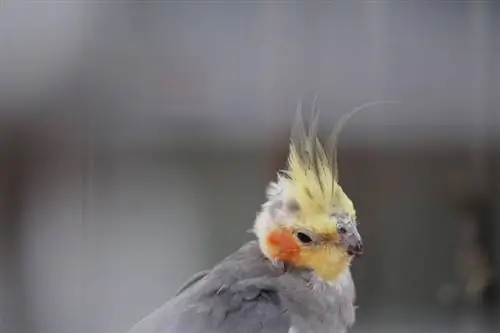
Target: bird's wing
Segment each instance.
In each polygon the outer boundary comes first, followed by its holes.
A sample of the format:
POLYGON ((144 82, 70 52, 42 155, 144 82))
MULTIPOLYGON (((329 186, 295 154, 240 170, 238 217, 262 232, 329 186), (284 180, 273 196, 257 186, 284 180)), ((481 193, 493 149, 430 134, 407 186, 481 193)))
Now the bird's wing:
POLYGON ((276 272, 277 268, 264 257, 256 241, 251 241, 222 261, 211 270, 198 273, 191 277, 168 302, 134 326, 128 333, 288 333, 290 326, 290 319, 280 296, 281 285, 276 277, 282 272, 276 272))
POLYGON ((239 281, 231 285, 221 285, 216 289, 208 287, 208 280, 192 288, 188 289, 172 299, 159 309, 133 327, 129 333, 288 333, 290 328, 290 319, 282 304, 278 291, 271 279, 265 278, 254 278, 239 281))

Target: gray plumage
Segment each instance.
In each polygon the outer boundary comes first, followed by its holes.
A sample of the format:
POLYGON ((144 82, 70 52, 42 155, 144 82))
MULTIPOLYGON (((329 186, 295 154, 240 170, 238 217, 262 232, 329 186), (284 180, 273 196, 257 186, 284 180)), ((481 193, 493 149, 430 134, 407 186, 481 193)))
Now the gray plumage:
POLYGON ((352 325, 355 319, 354 308, 355 289, 349 270, 342 274, 335 283, 326 283, 321 281, 309 270, 288 269, 282 265, 277 265, 266 258, 261 251, 256 241, 251 241, 210 270, 201 272, 195 275, 182 286, 174 297, 161 307, 134 326, 128 333, 293 333, 344 333, 348 327, 352 325))

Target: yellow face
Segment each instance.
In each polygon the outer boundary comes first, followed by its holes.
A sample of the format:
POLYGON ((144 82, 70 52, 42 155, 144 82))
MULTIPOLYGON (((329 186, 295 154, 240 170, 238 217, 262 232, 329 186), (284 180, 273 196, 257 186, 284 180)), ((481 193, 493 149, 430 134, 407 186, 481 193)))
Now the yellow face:
POLYGON ((345 251, 339 249, 334 245, 325 245, 327 246, 318 245, 309 247, 302 246, 301 253, 296 262, 295 263, 296 267, 304 267, 312 269, 323 281, 333 281, 343 272, 348 268, 350 262, 350 258, 345 251))
POLYGON ((265 246, 267 254, 272 259, 282 261, 296 267, 312 269, 319 277, 325 281, 330 281, 334 280, 343 272, 347 269, 352 258, 352 256, 348 254, 347 247, 342 234, 339 234, 339 226, 336 221, 328 216, 316 217, 314 223, 301 223, 298 221, 291 226, 286 224, 276 224, 267 234, 265 238, 265 246), (314 224, 315 227, 310 226, 314 224))

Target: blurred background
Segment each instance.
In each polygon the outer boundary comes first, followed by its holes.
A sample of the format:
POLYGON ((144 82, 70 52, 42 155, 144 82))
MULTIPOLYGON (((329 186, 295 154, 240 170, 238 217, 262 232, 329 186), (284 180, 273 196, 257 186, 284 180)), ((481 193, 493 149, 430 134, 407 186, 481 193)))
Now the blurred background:
POLYGON ((358 321, 352 332, 499 332, 499 300, 497 290, 500 256, 500 93, 500 7, 493 1, 264 1, 2 0, 0 13, 0 333, 125 333, 133 324, 166 301, 187 277, 216 263, 253 236, 247 233, 264 198, 264 188, 285 162, 289 130, 297 100, 302 99, 307 113, 314 94, 319 94, 322 131, 330 131, 340 116, 364 103, 379 100, 396 100, 400 104, 373 106, 351 119, 340 138, 340 182, 357 205, 367 254, 353 265, 358 291, 358 321))

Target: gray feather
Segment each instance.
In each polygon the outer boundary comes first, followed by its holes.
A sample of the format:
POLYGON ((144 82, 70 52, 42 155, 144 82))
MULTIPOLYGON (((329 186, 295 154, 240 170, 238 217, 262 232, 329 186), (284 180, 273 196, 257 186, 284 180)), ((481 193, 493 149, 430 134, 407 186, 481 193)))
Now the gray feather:
POLYGON ((178 290, 175 294, 175 296, 177 296, 190 287, 196 283, 204 278, 210 271, 211 270, 205 270, 197 273, 188 279, 178 290))

